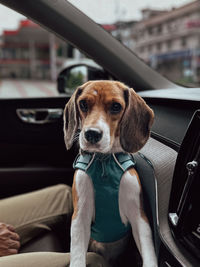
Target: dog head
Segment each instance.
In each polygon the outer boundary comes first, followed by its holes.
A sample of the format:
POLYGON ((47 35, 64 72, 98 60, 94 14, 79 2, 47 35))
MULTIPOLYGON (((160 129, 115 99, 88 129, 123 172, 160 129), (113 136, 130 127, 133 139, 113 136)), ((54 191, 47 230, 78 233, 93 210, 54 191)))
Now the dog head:
POLYGON ((65 141, 67 149, 70 149, 72 145, 78 129, 80 130, 79 141, 81 150, 92 152, 108 153, 111 152, 119 152, 123 151, 133 153, 141 149, 148 139, 150 132, 150 128, 153 122, 154 113, 145 102, 132 88, 128 88, 122 83, 114 81, 90 81, 77 88, 69 101, 66 105, 64 112, 64 131, 65 141))

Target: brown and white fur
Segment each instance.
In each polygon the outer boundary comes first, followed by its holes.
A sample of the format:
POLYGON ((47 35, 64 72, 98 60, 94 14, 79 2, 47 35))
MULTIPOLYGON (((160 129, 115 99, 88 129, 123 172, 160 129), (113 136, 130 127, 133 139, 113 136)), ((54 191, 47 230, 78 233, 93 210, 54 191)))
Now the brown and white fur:
MULTIPOLYGON (((134 90, 117 81, 89 81, 76 90, 67 104, 64 113, 64 127, 65 141, 67 149, 71 148, 78 129, 80 130, 79 141, 81 150, 90 152, 111 153, 123 152, 134 153, 141 149, 148 139, 154 115, 152 111, 140 96, 136 94, 134 90), (91 141, 86 135, 87 131, 96 132, 98 137, 95 141, 91 141)), ((74 211, 72 219, 71 232, 71 256, 70 267, 86 267, 86 254, 90 242, 90 247, 95 247, 96 252, 100 248, 101 252, 109 246, 90 239, 90 227, 95 215, 94 191, 91 180, 87 174, 81 170, 76 170, 72 189, 73 193, 73 199, 74 211)), ((142 206, 141 196, 142 192, 139 177, 135 169, 131 168, 123 174, 120 184, 119 193, 119 205, 120 215, 123 223, 130 222, 132 229, 132 233, 143 261, 143 267, 156 267, 157 264, 150 226, 142 206)), ((119 249, 115 246, 114 253, 119 249)), ((108 254, 112 255, 110 250, 108 254)))

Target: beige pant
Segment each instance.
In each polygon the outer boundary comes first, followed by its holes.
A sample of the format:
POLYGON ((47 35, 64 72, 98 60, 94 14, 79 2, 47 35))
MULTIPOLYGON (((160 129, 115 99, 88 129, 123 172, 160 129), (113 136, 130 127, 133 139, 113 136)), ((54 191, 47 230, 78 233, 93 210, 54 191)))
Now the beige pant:
MULTIPOLYGON (((69 253, 65 253, 43 252, 36 252, 34 253, 27 253, 9 256, 1 257, 0 260, 0 267, 52 267, 67 267, 69 266, 70 258, 69 253)), ((87 253, 87 267, 109 267, 109 266, 104 260, 101 256, 95 253, 87 253)))
MULTIPOLYGON (((34 192, 0 200, 0 222, 2 222, 13 225, 20 236, 20 241, 23 246, 25 244, 43 231, 47 230, 51 230, 51 228, 65 216, 71 217, 72 211, 72 207, 71 188, 65 185, 58 185, 39 190, 34 192)), ((0 267, 30 267, 34 266, 39 267, 56 267, 69 266, 69 254, 48 252, 36 252, 32 253, 27 253, 8 256, 0 257, 0 267)), ((99 255, 92 253, 88 253, 87 258, 87 266, 108 266, 99 255)))

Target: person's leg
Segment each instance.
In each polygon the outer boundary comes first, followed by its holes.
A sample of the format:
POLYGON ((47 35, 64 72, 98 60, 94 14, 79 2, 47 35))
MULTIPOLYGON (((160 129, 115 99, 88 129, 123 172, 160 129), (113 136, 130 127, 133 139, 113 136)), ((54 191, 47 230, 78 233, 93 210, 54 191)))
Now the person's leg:
MULTIPOLYGON (((48 252, 37 252, 33 253, 27 253, 9 256, 1 257, 0 260, 0 267, 39 267, 37 266, 44 267, 68 267, 70 263, 70 256, 69 254, 48 252)), ((104 259, 100 255, 93 253, 87 253, 87 267, 109 267, 108 263, 106 263, 104 259)))
POLYGON ((33 192, 1 200, 0 201, 0 222, 4 222, 12 225, 15 227, 16 231, 20 236, 22 245, 33 238, 33 237, 38 235, 38 233, 44 230, 50 230, 51 226, 56 224, 60 220, 62 216, 66 216, 69 221, 72 213, 72 205, 71 188, 65 185, 57 185, 33 192))

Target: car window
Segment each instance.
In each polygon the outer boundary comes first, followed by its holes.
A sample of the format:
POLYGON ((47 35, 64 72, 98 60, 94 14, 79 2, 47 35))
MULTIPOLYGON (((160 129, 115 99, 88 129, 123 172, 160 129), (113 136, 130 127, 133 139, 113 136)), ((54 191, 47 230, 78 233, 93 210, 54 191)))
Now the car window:
MULTIPOLYGON (((110 1, 102 0, 101 3, 91 0, 82 1, 76 0, 69 1, 87 15, 131 50, 147 64, 174 82, 189 87, 195 87, 200 86, 200 1, 182 0, 161 2, 154 0, 135 1, 129 0, 115 0, 110 1)), ((90 79, 111 79, 113 78, 91 59, 88 58, 70 44, 62 40, 25 17, 1 5, 0 6, 0 98, 16 97, 20 98, 27 97, 52 97, 57 96, 62 93, 72 94, 76 86, 90 79)))

